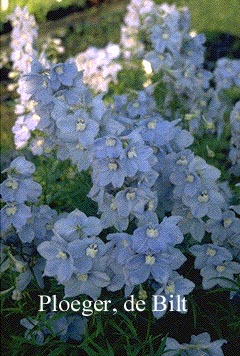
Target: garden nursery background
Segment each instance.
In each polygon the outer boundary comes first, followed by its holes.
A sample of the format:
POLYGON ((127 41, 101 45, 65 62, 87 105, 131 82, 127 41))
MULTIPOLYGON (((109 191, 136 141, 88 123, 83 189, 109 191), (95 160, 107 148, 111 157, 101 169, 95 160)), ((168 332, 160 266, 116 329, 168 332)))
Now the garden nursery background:
POLYGON ((240 348, 240 45, 239 0, 177 0, 166 3, 160 0, 55 0, 43 1, 1 0, 0 27, 1 55, 0 59, 1 89, 1 299, 2 324, 1 347, 4 355, 70 356, 238 356, 240 348), (156 295, 167 308, 156 307, 156 295))

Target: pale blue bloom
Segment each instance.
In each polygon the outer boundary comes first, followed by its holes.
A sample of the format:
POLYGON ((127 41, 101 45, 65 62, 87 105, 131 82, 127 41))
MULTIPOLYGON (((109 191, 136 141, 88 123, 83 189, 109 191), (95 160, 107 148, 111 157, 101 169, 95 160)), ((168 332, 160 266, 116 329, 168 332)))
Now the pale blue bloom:
POLYGON ((166 346, 164 351, 164 355, 169 356, 176 356, 179 352, 181 356, 202 356, 200 355, 209 356, 224 356, 223 352, 221 348, 224 343, 226 343, 226 340, 222 339, 211 342, 210 335, 205 332, 196 336, 192 334, 190 344, 182 343, 184 344, 179 344, 175 339, 171 338, 167 338, 166 342, 166 346))

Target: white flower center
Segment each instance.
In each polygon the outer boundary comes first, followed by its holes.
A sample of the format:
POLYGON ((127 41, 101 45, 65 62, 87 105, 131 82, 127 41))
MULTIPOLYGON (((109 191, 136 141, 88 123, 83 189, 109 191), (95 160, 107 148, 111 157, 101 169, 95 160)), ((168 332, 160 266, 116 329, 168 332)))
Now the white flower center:
POLYGON ((133 147, 128 151, 127 156, 129 159, 136 157, 137 157, 137 154, 136 149, 137 148, 133 147))
POLYGON ((77 277, 78 280, 84 282, 88 279, 88 275, 86 274, 78 274, 77 277))
POLYGON ((167 33, 163 33, 162 36, 163 39, 165 40, 169 39, 169 34, 167 33))
POLYGON ((57 66, 56 70, 57 74, 62 74, 64 72, 63 67, 64 66, 59 65, 61 66, 57 66))
POLYGON ((158 237, 159 233, 157 229, 151 228, 147 228, 146 233, 147 236, 153 238, 154 238, 158 237))
POLYGON ((36 143, 36 146, 39 147, 40 147, 44 145, 44 139, 38 139, 36 143))
POLYGON ((118 168, 118 164, 115 162, 110 162, 108 165, 109 170, 114 171, 116 171, 118 168))
POLYGON ((128 201, 130 200, 134 200, 136 196, 136 193, 133 191, 129 191, 128 193, 127 191, 126 197, 128 201))
POLYGON ((177 165, 181 165, 184 166, 188 164, 188 162, 185 156, 181 156, 176 162, 177 165))
POLYGON ((153 120, 149 122, 148 121, 147 128, 150 129, 154 130, 155 129, 157 125, 157 121, 155 120, 153 120))
POLYGON ((50 222, 45 225, 46 230, 52 230, 54 225, 52 225, 54 224, 50 222))
POLYGON ((226 270, 226 267, 223 265, 218 265, 216 268, 217 272, 222 273, 226 270))
POLYGON ((223 224, 225 228, 227 228, 232 224, 232 220, 228 218, 227 218, 223 220, 223 224))
POLYGON ((64 252, 60 250, 59 251, 56 257, 60 259, 66 260, 67 258, 67 254, 64 252))
POLYGON ((98 252, 98 245, 96 244, 91 244, 91 246, 90 244, 86 250, 86 255, 91 257, 94 258, 95 258, 98 252))
POLYGON ((115 203, 114 199, 113 199, 111 204, 110 205, 111 209, 113 210, 117 210, 117 207, 115 203))
POLYGON ((136 108, 138 108, 140 106, 138 102, 134 102, 136 103, 133 103, 133 107, 136 108))
POLYGON ((150 255, 146 255, 145 258, 145 264, 149 265, 153 265, 155 263, 156 259, 154 256, 150 255))
POLYGON ((105 142, 106 142, 106 145, 110 147, 114 147, 115 146, 117 141, 115 140, 117 139, 111 138, 107 138, 105 142))
POLYGON ((215 249, 209 248, 208 247, 206 254, 209 256, 215 256, 217 252, 216 251, 215 249))
POLYGON ((7 216, 15 215, 16 211, 17 213, 17 207, 15 205, 11 205, 6 208, 6 212, 7 216))
POLYGON ((84 131, 86 128, 86 124, 84 119, 80 119, 76 124, 76 130, 79 131, 84 131))
POLYGON ((129 244, 128 244, 127 240, 123 239, 122 242, 122 244, 124 248, 128 247, 129 244))
POLYGON ((198 201, 201 203, 205 203, 209 201, 209 197, 207 191, 203 191, 198 197, 198 201))
POLYGON ((187 174, 186 180, 187 182, 192 183, 194 180, 194 176, 190 174, 188 176, 187 174))
POLYGON ((79 142, 76 146, 76 149, 79 149, 80 151, 84 151, 84 148, 82 144, 80 143, 79 142))
POLYGON ((15 190, 17 189, 19 184, 18 183, 18 182, 14 180, 10 180, 6 182, 6 185, 7 187, 12 189, 15 190))
POLYGON ((153 200, 150 200, 147 204, 147 210, 151 211, 152 210, 154 209, 155 205, 153 200))
POLYGON ((173 281, 170 282, 166 285, 165 290, 164 288, 166 294, 174 294, 175 292, 175 285, 173 281))

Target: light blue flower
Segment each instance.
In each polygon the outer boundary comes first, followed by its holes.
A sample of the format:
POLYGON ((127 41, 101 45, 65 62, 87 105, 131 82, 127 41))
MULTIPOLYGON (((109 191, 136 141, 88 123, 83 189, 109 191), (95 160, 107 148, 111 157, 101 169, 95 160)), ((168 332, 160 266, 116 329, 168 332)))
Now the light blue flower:
POLYGON ((101 233, 102 228, 101 223, 99 219, 95 217, 88 217, 82 212, 76 209, 74 211, 68 214, 68 216, 60 219, 54 224, 54 228, 53 230, 55 234, 63 238, 67 241, 72 241, 75 239, 83 238, 92 236, 96 236, 101 233))

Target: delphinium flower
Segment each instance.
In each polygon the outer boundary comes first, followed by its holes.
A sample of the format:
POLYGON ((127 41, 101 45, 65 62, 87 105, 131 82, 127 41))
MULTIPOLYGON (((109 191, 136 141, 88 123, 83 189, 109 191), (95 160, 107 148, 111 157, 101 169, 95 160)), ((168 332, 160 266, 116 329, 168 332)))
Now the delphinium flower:
POLYGON ((55 277, 60 284, 67 280, 71 278, 74 270, 74 263, 73 258, 71 254, 72 249, 71 248, 71 243, 69 243, 59 236, 53 236, 51 240, 42 242, 38 247, 38 251, 42 257, 46 260, 46 265, 44 271, 44 275, 55 277))
POLYGON ((191 253, 196 257, 194 264, 195 268, 200 269, 206 266, 217 265, 224 261, 228 261, 232 260, 232 254, 226 248, 213 244, 205 244, 201 245, 195 245, 190 248, 191 253))
POLYGON ((221 219, 216 220, 210 219, 208 220, 207 225, 207 231, 212 233, 211 234, 211 238, 213 242, 219 245, 223 245, 223 244, 228 242, 234 234, 239 234, 240 232, 240 219, 236 217, 236 214, 231 210, 227 210, 223 212, 221 219))
POLYGON ((217 219, 222 216, 222 210, 225 205, 225 201, 223 197, 219 192, 216 185, 202 185, 198 190, 195 195, 191 197, 189 196, 183 196, 183 203, 190 208, 192 215, 197 218, 201 218, 207 215, 210 218, 217 219))
POLYGON ((174 215, 181 216, 182 218, 178 224, 179 228, 185 236, 189 232, 193 238, 199 242, 201 242, 205 234, 206 230, 206 223, 200 218, 195 218, 192 214, 189 208, 185 206, 184 205, 181 201, 176 200, 172 210, 172 214, 174 215))
POLYGON ((174 136, 174 127, 177 123, 177 121, 175 122, 169 122, 163 119, 156 114, 149 119, 145 119, 140 122, 139 125, 141 128, 141 132, 143 139, 149 144, 158 147, 163 145, 169 142, 174 136))
POLYGON ((230 147, 229 158, 232 164, 232 166, 230 170, 230 172, 237 176, 240 176, 240 101, 238 102, 237 102, 230 115, 231 131, 231 136, 230 147))
POLYGON ((142 118, 145 116, 153 115, 151 114, 156 111, 156 103, 153 97, 154 90, 154 86, 149 86, 142 90, 136 91, 131 97, 130 96, 131 100, 128 100, 128 104, 126 106, 126 113, 130 118, 135 119, 142 118))
POLYGON ((202 281, 202 285, 204 289, 210 289, 217 285, 224 288, 232 288, 236 287, 236 285, 234 281, 234 275, 239 275, 240 271, 240 263, 239 263, 232 261, 223 261, 216 266, 217 265, 208 266, 202 268, 200 272, 201 276, 203 277, 202 281))
POLYGON ((43 345, 45 337, 50 336, 57 336, 61 340, 66 341, 70 339, 78 341, 81 341, 86 331, 87 323, 87 319, 83 317, 76 315, 59 316, 57 313, 52 312, 46 314, 40 319, 35 318, 31 317, 24 318, 20 320, 20 324, 27 329, 25 333, 25 339, 36 342, 39 345, 43 345))
POLYGON ((64 282, 65 292, 65 297, 73 297, 81 294, 85 294, 89 296, 95 300, 100 296, 102 288, 110 284, 110 278, 106 271, 108 260, 108 256, 102 256, 100 259, 96 258, 91 268, 87 272, 83 273, 79 273, 77 268, 71 278, 64 282))
POLYGON ((134 230, 132 239, 133 241, 133 248, 138 252, 145 252, 149 250, 156 251, 165 251, 169 246, 173 246, 182 242, 183 236, 180 230, 176 224, 182 219, 178 217, 165 217, 160 224, 154 224, 150 223, 134 230))
POLYGON ((177 155, 175 154, 170 154, 166 156, 168 160, 166 166, 162 164, 162 170, 166 180, 169 175, 170 181, 175 187, 172 194, 178 199, 181 198, 183 203, 188 207, 189 207, 192 214, 195 218, 201 218, 206 215, 211 218, 216 219, 221 218, 222 210, 226 205, 225 200, 218 187, 217 180, 220 176, 220 171, 214 167, 207 164, 202 158, 193 156, 190 150, 186 150, 186 152, 177 155), (178 168, 175 171, 174 167, 178 168))
POLYGON ((120 218, 126 218, 130 216, 130 214, 138 218, 138 219, 142 219, 146 212, 147 211, 155 211, 157 204, 157 194, 146 188, 145 189, 138 187, 130 187, 125 189, 118 192, 115 197, 114 202, 120 218))
POLYGON ((87 85, 96 92, 104 92, 108 90, 109 82, 117 82, 117 74, 121 69, 121 65, 116 62, 120 54, 120 50, 118 45, 110 43, 104 48, 99 49, 94 47, 90 47, 84 52, 79 53, 75 58, 78 70, 83 70, 83 80, 85 84, 89 84, 87 85))
MULTIPOLYGON (((159 287, 160 288, 156 287, 156 291, 153 293, 156 295, 161 295, 161 296, 166 298, 166 303, 168 303, 170 299, 171 300, 173 304, 174 309, 177 310, 177 305, 179 296, 183 297, 184 296, 189 294, 193 290, 195 286, 194 283, 180 275, 177 272, 173 271, 168 280, 168 281, 159 287)), ((162 311, 153 311, 153 314, 157 319, 161 317, 165 314, 167 309, 166 309, 162 311)))
POLYGON ((129 14, 127 14, 126 19, 132 19, 130 23, 132 27, 122 27, 122 40, 126 42, 126 52, 123 45, 123 52, 129 59, 134 53, 134 48, 138 50, 138 55, 146 60, 151 66, 153 73, 161 73, 161 82, 164 86, 166 93, 164 98, 161 104, 162 110, 169 119, 180 117, 185 119, 185 123, 188 128, 197 135, 201 135, 203 131, 212 132, 217 132, 219 138, 224 128, 224 115, 229 105, 222 98, 220 92, 225 88, 229 88, 234 85, 239 85, 239 60, 220 59, 216 69, 213 73, 204 69, 204 48, 205 36, 202 34, 192 34, 190 31, 190 17, 189 12, 186 8, 179 12, 175 6, 161 5, 155 5, 147 6, 145 12, 140 10, 141 4, 135 7, 135 3, 130 3, 129 8, 129 14), (175 110, 174 102, 177 98, 181 103, 181 110, 175 110), (215 88, 211 87, 211 79, 215 82, 215 88), (146 51, 143 44, 148 44, 148 50, 146 51), (226 82, 225 87, 221 83, 226 82), (139 41, 142 36, 143 41, 139 41), (174 106, 174 111, 170 108, 174 106))
POLYGON ((140 253, 135 253, 130 259, 125 262, 125 266, 124 268, 126 276, 126 284, 134 285, 138 285, 145 282, 150 278, 159 283, 162 284, 166 283, 170 276, 173 270, 178 269, 186 260, 183 254, 179 250, 170 247, 164 252, 153 252, 155 251, 150 249, 146 252, 140 253))
POLYGON ((23 226, 19 231, 18 229, 18 235, 20 239, 23 243, 35 241, 33 243, 37 246, 43 241, 51 239, 53 226, 55 222, 58 218, 57 212, 46 205, 41 205, 37 207, 33 205, 32 212, 32 216, 28 219, 27 224, 23 226))
POLYGON ((40 257, 36 257, 36 252, 33 248, 32 254, 29 258, 29 254, 24 254, 24 251, 21 253, 25 255, 24 256, 25 261, 24 266, 21 270, 17 270, 15 271, 20 273, 19 274, 16 278, 15 283, 15 288, 13 292, 12 298, 14 299, 14 295, 18 294, 20 299, 22 294, 22 293, 28 286, 32 280, 37 281, 37 283, 40 288, 44 288, 43 276, 43 272, 45 264, 45 263, 44 259, 40 257))
POLYGON ((78 238, 84 238, 99 235, 102 230, 101 222, 98 218, 94 217, 88 217, 82 212, 77 209, 67 215, 67 217, 60 218, 54 225, 54 233, 59 236, 63 237, 67 241, 72 241, 78 238))
POLYGON ((234 274, 239 274, 240 270, 240 264, 236 262, 232 261, 233 257, 231 253, 227 248, 223 247, 213 244, 205 244, 203 245, 195 245, 190 248, 190 250, 196 257, 194 264, 196 269, 200 269, 200 273, 203 278, 202 285, 204 289, 210 289, 216 285, 220 285, 222 287, 234 287, 234 274))
MULTIPOLYGON (((79 248, 79 252, 75 255, 76 247, 76 239, 81 238, 80 245, 88 244, 96 247, 95 253, 98 253, 98 244, 102 241, 96 240, 95 243, 90 238, 90 236, 97 236, 101 231, 100 221, 94 217, 88 217, 83 213, 77 210, 74 211, 65 218, 58 219, 54 225, 53 230, 55 234, 50 241, 43 241, 38 247, 39 253, 47 260, 45 270, 45 275, 56 276, 60 283, 69 280, 73 273, 75 265, 82 256, 81 248, 79 248)), ((85 259, 86 269, 90 269, 92 266, 87 253, 85 259)))
POLYGON ((221 348, 227 341, 223 339, 217 340, 211 342, 210 335, 205 332, 196 336, 194 335, 191 336, 191 340, 189 344, 184 343, 180 345, 175 339, 171 338, 166 338, 166 346, 164 350, 164 355, 169 356, 174 356, 178 354, 182 356, 224 356, 223 352, 221 348))

